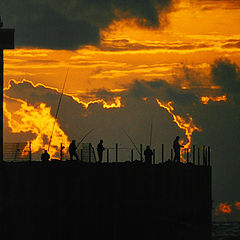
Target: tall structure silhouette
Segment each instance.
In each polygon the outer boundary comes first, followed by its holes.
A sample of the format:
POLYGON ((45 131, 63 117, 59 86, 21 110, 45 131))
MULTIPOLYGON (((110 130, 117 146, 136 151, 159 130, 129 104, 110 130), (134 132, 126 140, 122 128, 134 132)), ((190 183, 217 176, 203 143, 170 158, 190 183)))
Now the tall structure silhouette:
POLYGON ((4 76, 4 72, 3 74, 4 69, 3 50, 6 49, 14 49, 14 29, 7 28, 3 28, 3 23, 1 17, 0 18, 0 111, 1 115, 0 120, 0 161, 3 161, 3 96, 4 76))

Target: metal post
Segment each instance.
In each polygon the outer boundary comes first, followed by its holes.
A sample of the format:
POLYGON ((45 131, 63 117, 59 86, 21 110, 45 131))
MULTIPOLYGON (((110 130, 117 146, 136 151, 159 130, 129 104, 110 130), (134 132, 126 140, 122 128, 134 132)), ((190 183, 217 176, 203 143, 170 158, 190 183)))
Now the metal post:
POLYGON ((208 152, 208 166, 210 166, 210 146, 209 145, 207 150, 208 152))
POLYGON ((3 161, 3 82, 4 78, 3 73, 4 66, 2 65, 4 64, 3 59, 3 49, 0 49, 0 115, 1 113, 0 122, 0 161, 3 161))
POLYGON ((153 164, 155 164, 155 149, 153 149, 153 164))
POLYGON ((200 164, 200 148, 198 148, 198 167, 200 164))
POLYGON ((91 143, 89 143, 89 164, 91 161, 91 143))
POLYGON ((203 164, 205 167, 206 163, 206 158, 205 151, 205 147, 204 145, 202 149, 203 155, 203 164))
POLYGON ((131 149, 131 162, 133 162, 133 149, 131 149))
POLYGON ((187 163, 189 163, 189 149, 188 148, 186 149, 187 153, 187 163))
POLYGON ((205 159, 205 164, 207 167, 208 159, 208 148, 209 147, 205 146, 205 157, 206 161, 205 159))
POLYGON ((164 163, 164 144, 162 144, 162 163, 164 163))
POLYGON ((195 145, 193 145, 193 164, 195 164, 195 145))
POLYGON ((107 163, 109 163, 109 149, 107 149, 107 163))
POLYGON ((116 162, 118 162, 118 144, 116 144, 116 162))
POLYGON ((31 148, 31 142, 29 142, 29 161, 31 162, 32 161, 31 148))
POLYGON ((142 154, 143 156, 142 152, 143 154, 142 144, 140 144, 140 161, 143 161, 143 157, 142 154))
POLYGON ((173 149, 171 147, 171 161, 173 161, 173 149))
POLYGON ((63 150, 62 152, 63 148, 63 144, 61 142, 60 151, 60 161, 64 160, 63 159, 63 150))

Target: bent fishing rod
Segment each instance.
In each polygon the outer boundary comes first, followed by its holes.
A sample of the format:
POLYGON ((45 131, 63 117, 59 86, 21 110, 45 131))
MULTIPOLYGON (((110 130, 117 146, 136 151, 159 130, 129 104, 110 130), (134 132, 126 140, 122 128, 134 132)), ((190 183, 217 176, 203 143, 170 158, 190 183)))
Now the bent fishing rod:
POLYGON ((57 118, 61 102, 65 86, 68 75, 69 69, 68 67, 64 82, 62 90, 58 104, 56 113, 54 122, 50 138, 48 148, 48 152, 50 148, 50 147, 53 134, 57 118))
POLYGON ((78 149, 79 146, 86 137, 96 128, 94 128, 92 129, 86 133, 82 139, 80 141, 77 146, 78 149))
POLYGON ((143 159, 140 152, 139 151, 134 142, 124 129, 121 130, 126 134, 126 135, 132 143, 134 147, 141 157, 141 159, 142 157, 141 162, 143 159))

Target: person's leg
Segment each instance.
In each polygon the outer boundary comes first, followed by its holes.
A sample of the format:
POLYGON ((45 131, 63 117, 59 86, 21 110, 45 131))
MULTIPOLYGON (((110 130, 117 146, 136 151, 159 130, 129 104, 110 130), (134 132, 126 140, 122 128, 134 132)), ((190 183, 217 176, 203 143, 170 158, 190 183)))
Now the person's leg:
POLYGON ((177 151, 177 162, 180 162, 180 151, 177 151))
POLYGON ((102 162, 102 154, 103 156, 102 152, 100 152, 99 157, 99 162, 102 162))
POLYGON ((73 155, 76 157, 76 160, 80 160, 79 159, 78 155, 75 151, 73 155))
POLYGON ((73 154, 72 153, 68 153, 70 154, 70 159, 72 162, 73 158, 73 154))
POLYGON ((178 152, 174 151, 174 157, 173 161, 176 162, 178 161, 177 157, 177 153, 178 152))

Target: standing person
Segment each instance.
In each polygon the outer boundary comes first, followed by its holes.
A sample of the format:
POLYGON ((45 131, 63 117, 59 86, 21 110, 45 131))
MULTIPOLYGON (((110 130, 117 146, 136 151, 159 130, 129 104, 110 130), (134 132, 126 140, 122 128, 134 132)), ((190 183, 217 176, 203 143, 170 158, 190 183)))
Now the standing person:
POLYGON ((180 137, 178 136, 177 136, 173 143, 173 147, 175 155, 174 158, 174 162, 180 162, 180 148, 185 146, 181 145, 180 145, 178 141, 179 141, 180 137))
POLYGON ((152 158, 153 152, 150 148, 150 146, 146 146, 146 148, 144 152, 145 158, 145 163, 150 164, 152 163, 152 158))
POLYGON ((97 146, 98 157, 99 159, 99 163, 103 162, 102 161, 103 152, 105 149, 103 146, 103 140, 101 139, 97 146))
POLYGON ((48 150, 44 150, 44 153, 41 154, 41 160, 44 162, 48 162, 50 158, 50 156, 47 151, 48 150))
POLYGON ((76 140, 72 140, 71 145, 70 143, 69 148, 70 160, 73 160, 73 156, 77 157, 76 158, 76 160, 79 160, 78 154, 76 152, 77 146, 76 148, 75 141, 76 140))

